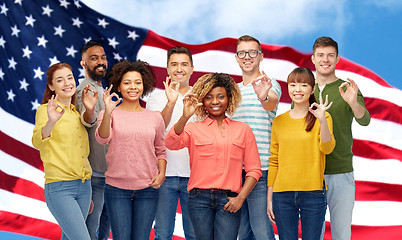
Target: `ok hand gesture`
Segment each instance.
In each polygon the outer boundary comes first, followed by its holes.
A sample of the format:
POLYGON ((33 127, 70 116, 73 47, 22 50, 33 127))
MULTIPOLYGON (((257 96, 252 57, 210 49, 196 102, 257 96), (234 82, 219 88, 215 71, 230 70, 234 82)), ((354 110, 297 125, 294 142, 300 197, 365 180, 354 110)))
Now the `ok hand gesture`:
POLYGON ((57 103, 57 100, 58 96, 56 93, 56 96, 52 95, 53 96, 49 99, 47 107, 48 121, 51 123, 56 123, 63 115, 65 111, 65 109, 61 104, 57 103))
POLYGON ((347 82, 342 83, 339 87, 339 91, 343 99, 351 106, 353 106, 357 101, 358 87, 356 83, 351 79, 348 78, 349 83, 347 82), (343 90, 344 87, 346 87, 346 91, 343 90))
POLYGON ((163 82, 163 83, 165 87, 165 92, 169 103, 170 102, 175 103, 177 100, 179 95, 179 91, 180 83, 176 82, 170 82, 170 84, 169 85, 169 81, 171 78, 169 75, 167 78, 166 76, 166 81, 163 82))
POLYGON ((326 99, 324 104, 321 102, 323 101, 322 96, 322 92, 320 92, 319 99, 319 104, 317 103, 313 103, 309 108, 309 110, 320 122, 325 121, 326 121, 325 116, 325 111, 329 109, 331 106, 333 102, 332 102, 328 104, 328 95, 326 95, 326 99))
POLYGON ((270 78, 266 75, 264 71, 262 71, 262 76, 260 76, 257 78, 252 80, 251 83, 258 98, 262 100, 264 100, 267 98, 269 90, 272 88, 272 83, 270 78))
POLYGON ((105 104, 105 113, 110 114, 116 107, 121 101, 122 103, 122 98, 121 98, 115 93, 110 94, 111 90, 113 86, 112 84, 108 89, 107 87, 103 95, 103 100, 105 104), (116 97, 117 99, 117 101, 113 101, 112 98, 112 97, 116 97))
POLYGON ((86 111, 91 112, 93 112, 97 101, 98 92, 95 90, 91 89, 89 84, 83 89, 82 94, 82 99, 81 99, 86 110, 86 111), (92 94, 90 93, 91 91, 92 93, 92 94))
POLYGON ((195 94, 193 94, 189 93, 191 94, 186 95, 183 100, 184 105, 183 112, 183 116, 187 117, 185 118, 190 118, 194 113, 196 109, 197 108, 203 105, 202 103, 199 103, 197 99, 195 94))

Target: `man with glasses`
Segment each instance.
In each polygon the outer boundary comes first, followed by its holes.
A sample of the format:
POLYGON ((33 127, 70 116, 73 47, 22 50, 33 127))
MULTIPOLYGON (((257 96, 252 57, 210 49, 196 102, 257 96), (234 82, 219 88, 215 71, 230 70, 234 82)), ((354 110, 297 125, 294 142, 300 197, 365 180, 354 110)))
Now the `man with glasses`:
MULTIPOLYGON (((264 71, 260 72, 259 65, 263 59, 263 55, 259 41, 253 37, 246 35, 239 37, 237 47, 236 59, 242 71, 242 82, 238 84, 242 95, 242 101, 232 119, 249 124, 252 129, 256 139, 260 157, 263 174, 243 204, 241 211, 242 216, 239 231, 238 240, 254 239, 258 240, 263 239, 275 239, 272 224, 268 218, 267 213, 267 187, 268 161, 270 154, 270 135, 272 122, 276 115, 278 104, 281 94, 281 88, 277 81, 268 77, 264 71)), ((245 178, 245 173, 243 170, 243 178, 245 178)))

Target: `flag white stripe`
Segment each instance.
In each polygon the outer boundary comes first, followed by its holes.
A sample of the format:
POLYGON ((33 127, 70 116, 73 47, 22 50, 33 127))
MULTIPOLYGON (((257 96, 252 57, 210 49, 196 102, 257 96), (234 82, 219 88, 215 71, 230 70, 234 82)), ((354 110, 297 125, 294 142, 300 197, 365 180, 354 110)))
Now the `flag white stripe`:
POLYGON ((392 184, 396 184, 400 185, 402 182, 402 162, 398 160, 387 159, 385 160, 374 160, 356 156, 353 156, 353 164, 355 180, 362 181, 376 182, 392 184))
POLYGON ((0 189, 0 210, 6 211, 25 216, 47 221, 58 224, 54 218, 48 209, 46 203, 42 201, 23 196, 18 194, 16 194, 0 189))

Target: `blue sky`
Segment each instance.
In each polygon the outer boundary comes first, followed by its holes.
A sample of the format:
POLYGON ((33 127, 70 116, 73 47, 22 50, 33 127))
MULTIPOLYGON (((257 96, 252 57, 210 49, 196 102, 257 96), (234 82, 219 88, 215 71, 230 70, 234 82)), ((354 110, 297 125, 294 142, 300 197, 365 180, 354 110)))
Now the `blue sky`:
POLYGON ((226 37, 232 37, 236 38, 244 34, 248 34, 257 38, 263 43, 289 46, 306 53, 311 52, 312 44, 317 37, 324 36, 330 36, 339 43, 340 55, 373 71, 393 86, 402 89, 402 81, 399 73, 402 51, 402 0, 357 0, 353 1, 343 0, 328 0, 324 2, 317 0, 280 1, 274 0, 252 0, 248 1, 238 0, 196 0, 192 1, 172 0, 122 0, 118 1, 98 0, 83 0, 85 4, 99 12, 132 26, 147 28, 161 35, 189 44, 200 44, 226 37))

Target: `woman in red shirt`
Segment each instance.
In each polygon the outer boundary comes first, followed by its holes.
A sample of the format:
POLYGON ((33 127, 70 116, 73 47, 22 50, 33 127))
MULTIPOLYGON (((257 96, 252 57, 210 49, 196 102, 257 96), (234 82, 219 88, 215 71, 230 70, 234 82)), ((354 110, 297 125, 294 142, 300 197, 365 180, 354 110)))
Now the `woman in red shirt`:
POLYGON ((240 209, 245 199, 262 174, 256 140, 250 127, 245 123, 234 121, 227 117, 226 113, 233 114, 241 99, 240 91, 233 78, 226 74, 211 73, 201 76, 193 87, 192 92, 183 99, 184 104, 183 115, 165 137, 165 146, 172 150, 177 150, 185 147, 189 148, 191 172, 188 185, 189 197, 189 212, 197 240, 226 239, 236 239, 240 222, 240 209), (187 123, 188 119, 195 113, 198 118, 204 119, 201 121, 187 123), (243 165, 247 175, 242 189, 242 173, 243 165))

